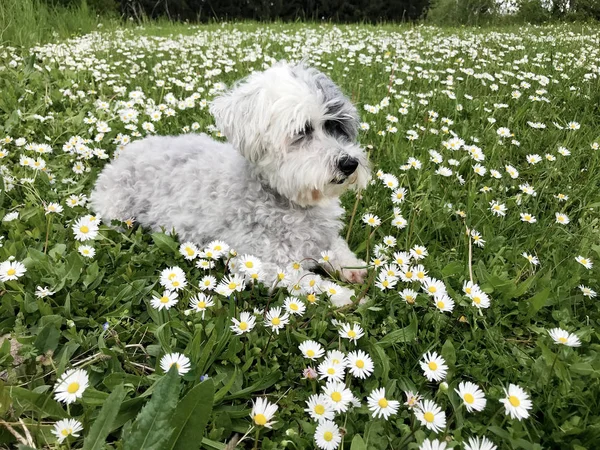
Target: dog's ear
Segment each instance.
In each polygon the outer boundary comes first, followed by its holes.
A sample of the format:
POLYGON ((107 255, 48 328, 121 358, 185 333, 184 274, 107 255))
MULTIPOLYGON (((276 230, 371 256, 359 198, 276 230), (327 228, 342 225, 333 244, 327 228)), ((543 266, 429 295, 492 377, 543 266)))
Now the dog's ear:
POLYGON ((214 99, 211 103, 209 108, 215 119, 217 127, 222 131, 229 141, 244 157, 253 162, 257 161, 265 154, 265 144, 262 138, 266 132, 269 125, 269 117, 267 107, 266 91, 260 85, 260 80, 256 77, 251 75, 229 91, 214 99))

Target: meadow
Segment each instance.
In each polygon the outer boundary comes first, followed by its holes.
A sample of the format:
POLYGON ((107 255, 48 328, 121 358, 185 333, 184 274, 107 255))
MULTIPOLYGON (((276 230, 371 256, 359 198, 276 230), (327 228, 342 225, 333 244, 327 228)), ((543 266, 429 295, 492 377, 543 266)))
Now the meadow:
POLYGON ((0 448, 167 449, 488 449, 597 449, 600 445, 600 309, 598 304, 600 240, 600 29, 585 25, 491 29, 444 29, 420 26, 265 25, 224 23, 203 26, 161 25, 109 29, 26 47, 0 45, 0 443, 0 448), (360 139, 373 165, 373 179, 365 191, 345 194, 346 227, 343 233, 353 250, 370 265, 365 285, 349 285, 326 274, 307 275, 293 266, 281 268, 281 281, 271 293, 260 283, 260 270, 235 277, 231 266, 242 258, 223 242, 185 243, 169 230, 155 234, 136 226, 134 217, 115 230, 86 205, 98 171, 132 142, 152 134, 205 133, 222 140, 207 109, 211 99, 241 77, 281 60, 306 62, 329 75, 356 104, 362 118, 360 139), (338 292, 352 292, 348 305, 333 307, 338 292))

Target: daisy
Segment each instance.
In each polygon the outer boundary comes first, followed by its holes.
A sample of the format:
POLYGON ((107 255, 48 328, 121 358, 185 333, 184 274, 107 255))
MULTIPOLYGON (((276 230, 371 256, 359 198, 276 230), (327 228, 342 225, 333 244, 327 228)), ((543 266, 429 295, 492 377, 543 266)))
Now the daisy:
POLYGON ((346 367, 347 363, 347 358, 346 356, 342 351, 338 350, 331 350, 326 353, 325 357, 331 360, 336 364, 340 364, 346 367))
POLYGON ((175 267, 170 267, 161 271, 159 281, 162 286, 167 289, 172 290, 177 290, 182 288, 187 282, 185 281, 186 277, 185 273, 182 269, 177 266, 173 266, 175 267), (182 287, 182 283, 186 283, 183 285, 182 287), (176 287, 179 289, 174 289, 176 287))
POLYGON ((390 235, 388 235, 383 238, 383 243, 388 247, 394 247, 396 244, 396 238, 390 235))
POLYGON ((50 296, 54 294, 55 293, 49 289, 51 288, 47 287, 37 286, 36 289, 35 296, 39 298, 44 298, 50 296))
POLYGON ((74 419, 63 419, 55 423, 52 432, 57 438, 59 445, 69 436, 77 437, 79 436, 78 432, 84 429, 83 428, 82 423, 74 419))
POLYGON ((456 393, 461 397, 468 412, 478 411, 482 411, 485 407, 486 403, 486 399, 484 394, 478 386, 471 382, 461 382, 458 387, 458 389, 455 389, 456 393))
POLYGON ((472 301, 472 305, 480 309, 484 309, 490 307, 490 300, 487 294, 486 294, 478 288, 473 288, 471 293, 469 297, 472 301))
POLYGON ((426 257, 428 254, 426 247, 418 245, 416 245, 410 250, 410 254, 412 258, 416 260, 420 260, 426 257))
POLYGON ((285 325, 289 323, 289 314, 284 312, 282 316, 282 311, 281 307, 274 307, 269 310, 266 314, 265 321, 265 326, 269 327, 277 334, 279 334, 279 331, 285 327, 285 325))
POLYGON ((78 219, 72 227, 72 229, 75 235, 75 239, 79 241, 85 241, 95 239, 98 233, 98 223, 89 219, 87 216, 82 218, 78 219))
POLYGON ((89 379, 88 374, 85 370, 79 369, 69 369, 58 379, 55 385, 55 400, 69 404, 75 402, 77 399, 82 397, 83 393, 89 384, 89 379))
POLYGON ((465 450, 496 450, 498 447, 485 437, 480 438, 475 436, 475 438, 471 437, 465 445, 465 450))
POLYGON ((409 304, 414 304, 418 294, 417 292, 411 289, 404 289, 404 290, 400 292, 400 295, 403 299, 405 301, 409 304))
POLYGON ((94 257, 95 253, 95 249, 92 247, 88 245, 82 245, 78 247, 78 251, 81 255, 85 257, 90 258, 94 257))
POLYGON ((217 292, 223 296, 228 297, 234 292, 241 292, 245 287, 245 282, 244 278, 240 275, 236 274, 232 274, 223 278, 217 287, 217 292))
POLYGON ((436 439, 431 440, 427 439, 425 439, 419 448, 419 450, 445 450, 447 445, 446 442, 440 441, 436 439))
POLYGON ((388 400, 385 395, 385 388, 380 388, 372 391, 367 400, 368 405, 369 409, 372 413, 373 418, 377 418, 382 417, 386 420, 388 420, 389 416, 397 413, 400 403, 395 400, 388 400))
POLYGON ((501 204, 497 201, 493 201, 491 202, 490 203, 490 209, 494 215, 501 216, 505 216, 506 214, 507 209, 505 205, 501 204))
POLYGON ((348 370, 353 376, 359 378, 364 379, 368 377, 373 373, 374 369, 374 365, 373 361, 370 356, 366 353, 360 350, 349 352, 346 357, 348 370))
POLYGON ((575 259, 576 261, 582 265, 587 269, 591 269, 593 266, 592 260, 589 258, 585 258, 582 256, 577 256, 575 259))
POLYGON ((352 392, 346 387, 344 383, 332 380, 326 382, 326 384, 323 391, 331 408, 337 413, 346 412, 350 403, 353 398, 352 392))
POLYGON ((447 373, 448 366, 445 363, 444 359, 435 352, 431 353, 429 352, 423 355, 423 361, 420 361, 420 365, 425 375, 429 381, 440 381, 444 379, 447 373))
POLYGON ((376 216, 372 214, 365 214, 362 219, 364 223, 372 227, 376 227, 380 225, 381 224, 381 220, 376 216))
POLYGON ((418 421, 427 428, 437 433, 446 427, 446 419, 445 414, 439 406, 434 402, 430 400, 425 400, 419 403, 415 409, 415 415, 418 421))
POLYGON ((243 274, 249 275, 256 272, 261 269, 262 265, 258 258, 251 255, 246 254, 239 258, 238 259, 239 269, 243 274))
POLYGON ((411 258, 411 255, 407 252, 397 252, 393 254, 393 256, 394 260, 397 265, 401 267, 410 265, 411 258))
POLYGON ((595 298, 597 295, 597 293, 593 290, 590 288, 583 285, 579 285, 579 289, 581 290, 583 295, 591 298, 595 298))
POLYGON ((428 277, 424 279, 422 288, 428 295, 433 296, 437 296, 441 295, 446 294, 446 288, 444 283, 440 280, 433 278, 428 277))
POLYGON ((217 281, 215 277, 211 275, 207 275, 202 278, 199 283, 199 287, 202 291, 209 290, 214 290, 215 287, 217 283, 217 281))
POLYGON ((406 406, 410 409, 418 405, 422 397, 417 393, 413 393, 412 391, 406 391, 403 393, 405 393, 407 400, 404 404, 406 406))
POLYGON ((504 389, 507 398, 500 399, 500 402, 504 404, 506 416, 510 414, 511 418, 521 420, 529 417, 529 411, 532 407, 532 403, 527 393, 523 389, 516 385, 510 383, 508 390, 504 389))
POLYGON ((400 204, 401 203, 405 200, 407 192, 405 188, 398 188, 392 192, 392 202, 396 204, 400 204))
POLYGON ((45 215, 47 215, 51 213, 59 213, 63 212, 63 207, 57 203, 49 203, 45 208, 45 215))
POLYGON ((302 353, 304 357, 313 360, 317 359, 323 356, 324 350, 322 346, 317 342, 310 340, 308 340, 303 342, 299 345, 299 349, 302 353))
POLYGON ((318 366, 317 370, 320 375, 320 379, 334 380, 339 382, 343 381, 345 374, 345 364, 336 363, 331 358, 327 358, 318 366))
POLYGON ((240 315, 240 319, 233 318, 231 319, 234 325, 230 326, 231 330, 235 332, 237 335, 241 335, 241 334, 250 332, 254 328, 256 324, 256 319, 251 313, 247 312, 242 312, 240 315))
POLYGON ((214 306, 214 302, 211 296, 208 296, 202 293, 200 293, 190 298, 189 308, 196 312, 202 312, 202 319, 204 319, 206 309, 210 307, 214 306))
POLYGON ((209 260, 201 258, 196 263, 196 267, 200 269, 207 270, 211 269, 215 267, 215 264, 213 260, 209 260))
POLYGON ((524 257, 533 265, 539 265, 539 259, 535 256, 532 255, 525 252, 521 255, 524 257))
POLYGON ((168 310, 173 306, 178 303, 178 296, 177 292, 173 291, 166 290, 161 297, 154 296, 150 302, 152 307, 159 310, 165 309, 168 310))
POLYGON ((338 448, 340 444, 342 439, 341 434, 339 428, 333 421, 329 420, 324 420, 319 423, 316 429, 314 437, 316 444, 319 449, 326 450, 334 450, 338 448))
POLYGON ((198 255, 198 249, 196 245, 194 243, 190 242, 186 242, 182 244, 181 244, 179 248, 179 251, 182 256, 187 260, 191 260, 195 259, 198 255))
POLYGON ((190 369, 190 360, 185 355, 178 353, 170 353, 163 356, 160 361, 160 367, 165 373, 169 371, 174 364, 180 376, 186 374, 190 369))
POLYGON ((441 311, 444 312, 451 312, 454 308, 455 303, 449 296, 445 294, 441 294, 441 295, 436 296, 433 298, 435 306, 441 311))
POLYGON ((325 420, 333 420, 335 416, 335 413, 328 402, 327 397, 323 394, 312 394, 306 402, 307 408, 303 409, 310 415, 312 419, 319 422, 325 420))
POLYGON ((322 252, 321 253, 321 258, 319 259, 319 263, 323 264, 330 263, 333 261, 334 256, 332 252, 330 251, 324 251, 322 252))
POLYGON ((581 343, 580 339, 574 334, 572 334, 560 328, 554 328, 548 331, 549 335, 551 336, 555 343, 560 344, 571 347, 580 347, 581 343))
POLYGON ((274 423, 273 419, 274 415, 278 408, 276 404, 271 403, 265 398, 259 397, 253 405, 250 415, 255 425, 260 426, 264 426, 270 429, 274 423))
POLYGON ((349 325, 351 324, 344 323, 341 330, 339 330, 340 337, 354 341, 355 344, 364 334, 364 332, 360 325, 356 324, 349 325))
POLYGON ((26 267, 20 262, 16 261, 6 260, 0 264, 0 280, 1 282, 16 280, 24 275, 26 271, 26 267))
POLYGON ((284 303, 284 307, 287 312, 292 315, 302 316, 305 312, 306 308, 305 304, 299 299, 295 297, 287 297, 284 303))
POLYGON ((528 213, 520 213, 520 215, 521 221, 530 223, 534 223, 538 221, 537 220, 535 217, 528 213))
POLYGON ((570 220, 567 215, 560 213, 557 212, 556 214, 555 212, 556 222, 557 223, 565 225, 569 223, 570 221, 570 220))
POLYGON ((397 283, 398 277, 390 276, 384 272, 380 272, 375 283, 375 286, 383 291, 389 289, 393 289, 397 283))

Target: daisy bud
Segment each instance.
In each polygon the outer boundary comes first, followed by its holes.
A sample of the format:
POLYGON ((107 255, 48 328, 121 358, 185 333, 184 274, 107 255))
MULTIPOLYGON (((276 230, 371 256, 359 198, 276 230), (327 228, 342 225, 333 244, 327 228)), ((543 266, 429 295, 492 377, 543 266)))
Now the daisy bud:
POLYGON ((441 384, 440 382, 439 389, 443 392, 447 392, 448 388, 448 384, 446 382, 442 382, 441 384))

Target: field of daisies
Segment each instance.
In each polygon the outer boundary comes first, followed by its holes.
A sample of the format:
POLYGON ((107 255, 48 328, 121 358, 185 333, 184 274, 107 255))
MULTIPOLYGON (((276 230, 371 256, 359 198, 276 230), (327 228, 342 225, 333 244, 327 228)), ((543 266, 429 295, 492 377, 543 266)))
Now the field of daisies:
MULTIPOLYGON (((41 449, 306 449, 385 450, 597 449, 600 445, 600 281, 600 30, 582 25, 496 30, 442 30, 428 27, 222 24, 202 27, 166 26, 100 32, 28 48, 0 47, 0 448, 41 449), (98 171, 134 141, 155 134, 205 133, 222 140, 206 107, 214 96, 251 71, 261 70, 280 60, 306 61, 329 75, 357 105, 362 119, 360 140, 373 164, 373 178, 367 190, 342 197, 347 213, 344 235, 353 250, 368 263, 369 274, 364 285, 349 285, 325 273, 305 273, 299 261, 281 269, 274 289, 263 286, 260 259, 239 253, 226 242, 182 242, 169 230, 154 234, 137 226, 134 217, 121 224, 105 222, 87 204, 98 171)), ((326 262, 333 255, 324 247, 321 257, 326 262)))

